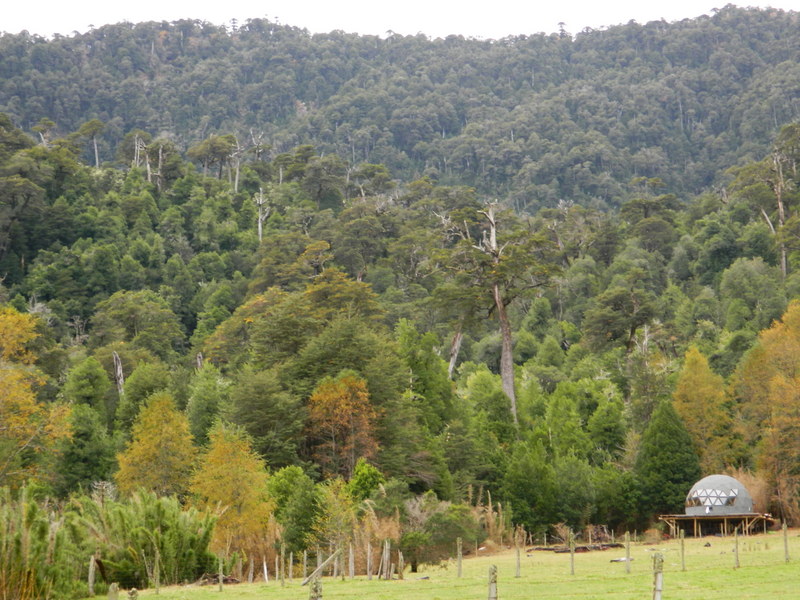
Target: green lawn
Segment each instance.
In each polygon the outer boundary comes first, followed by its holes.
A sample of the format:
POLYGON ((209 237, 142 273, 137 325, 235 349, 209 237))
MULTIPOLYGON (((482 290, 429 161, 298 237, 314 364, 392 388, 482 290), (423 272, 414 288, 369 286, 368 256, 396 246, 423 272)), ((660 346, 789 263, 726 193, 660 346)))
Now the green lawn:
MULTIPOLYGON (((368 581, 362 577, 346 581, 324 578, 323 583, 323 598, 334 600, 448 600, 483 599, 487 597, 487 577, 490 564, 497 564, 499 597, 503 600, 524 599, 640 600, 652 597, 651 556, 655 550, 664 554, 664 598, 686 600, 737 600, 797 597, 800 580, 797 564, 800 560, 800 539, 796 530, 789 534, 790 553, 794 562, 784 563, 783 538, 780 532, 739 539, 740 569, 734 569, 733 538, 708 537, 701 540, 686 540, 686 572, 681 571, 680 542, 674 541, 657 544, 631 544, 631 574, 626 573, 624 563, 610 563, 611 559, 624 556, 624 549, 575 555, 575 576, 570 575, 570 554, 555 554, 551 552, 531 552, 522 556, 522 577, 515 578, 515 552, 510 550, 491 556, 464 559, 462 579, 457 579, 454 561, 439 567, 429 567, 419 574, 406 573, 403 581, 368 581)), ((193 586, 162 588, 160 598, 166 600, 257 599, 296 600, 308 598, 308 587, 300 587, 298 578, 282 587, 275 582, 226 586, 221 594, 216 586, 197 587, 193 586)), ((154 591, 142 591, 139 597, 154 598, 154 591)), ((120 600, 127 595, 120 592, 120 600)))

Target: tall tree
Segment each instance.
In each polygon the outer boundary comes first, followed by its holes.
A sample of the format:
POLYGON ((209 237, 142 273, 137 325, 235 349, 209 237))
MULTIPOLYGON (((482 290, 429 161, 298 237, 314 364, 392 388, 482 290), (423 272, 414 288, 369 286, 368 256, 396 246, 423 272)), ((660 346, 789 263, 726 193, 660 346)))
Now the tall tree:
POLYGON ((95 163, 95 167, 99 169, 100 165, 99 154, 97 141, 99 135, 106 129, 106 124, 95 118, 83 123, 77 132, 79 136, 91 139, 95 163))
POLYGON ((503 389, 509 400, 514 423, 518 423, 516 393, 514 377, 512 329, 507 309, 509 304, 525 291, 542 285, 547 282, 554 270, 547 255, 551 245, 541 236, 529 230, 509 212, 500 210, 497 202, 492 202, 479 209, 471 208, 460 210, 440 216, 447 234, 454 242, 449 262, 456 271, 469 272, 474 278, 474 286, 488 296, 490 311, 495 313, 499 322, 502 341, 500 367, 503 389))

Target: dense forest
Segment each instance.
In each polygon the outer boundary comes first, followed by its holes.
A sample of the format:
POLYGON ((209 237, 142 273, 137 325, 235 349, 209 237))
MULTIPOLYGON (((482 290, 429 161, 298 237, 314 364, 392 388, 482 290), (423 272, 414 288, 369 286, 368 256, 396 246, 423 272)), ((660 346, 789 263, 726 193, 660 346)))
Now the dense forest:
POLYGON ((746 483, 760 510, 800 523, 800 301, 800 123, 800 38, 797 13, 727 7, 700 19, 490 41, 318 34, 259 20, 225 28, 198 22, 119 24, 49 41, 26 33, 0 36, 0 275, 0 566, 9 595, 24 598, 80 595, 90 553, 102 560, 104 578, 134 586, 183 581, 215 568, 215 551, 232 567, 303 551, 357 546, 359 570, 366 568, 365 544, 393 540, 413 567, 448 555, 455 540, 509 542, 517 525, 537 535, 599 527, 618 532, 649 527, 658 513, 681 511, 688 488, 702 475, 727 471, 746 483), (33 559, 45 565, 32 576, 24 569, 33 559))

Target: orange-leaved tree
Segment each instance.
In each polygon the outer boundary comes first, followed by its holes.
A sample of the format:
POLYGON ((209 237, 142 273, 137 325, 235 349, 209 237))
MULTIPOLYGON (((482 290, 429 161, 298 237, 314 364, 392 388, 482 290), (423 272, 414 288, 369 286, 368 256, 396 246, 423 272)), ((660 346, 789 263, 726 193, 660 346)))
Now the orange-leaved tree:
POLYGON ((1 307, 0 312, 0 485, 15 485, 37 474, 39 463, 37 458, 46 452, 54 449, 57 441, 70 435, 68 406, 61 404, 44 405, 37 400, 35 388, 45 382, 44 375, 33 365, 35 358, 28 345, 40 335, 36 331, 37 319, 30 315, 21 313, 10 307, 1 307))
POLYGON ((250 560, 265 557, 278 537, 278 527, 273 516, 273 503, 269 498, 267 490, 268 475, 265 463, 252 448, 249 438, 242 428, 218 421, 209 432, 209 444, 191 478, 190 491, 199 507, 218 515, 212 545, 214 549, 227 555, 233 552, 243 552, 250 560))
POLYGON ((328 475, 341 475, 347 478, 351 477, 357 461, 359 457, 370 458, 377 454, 378 446, 375 436, 375 425, 378 415, 370 400, 366 382, 353 371, 344 370, 336 378, 326 377, 318 385, 309 399, 309 433, 315 443, 314 456, 328 475))

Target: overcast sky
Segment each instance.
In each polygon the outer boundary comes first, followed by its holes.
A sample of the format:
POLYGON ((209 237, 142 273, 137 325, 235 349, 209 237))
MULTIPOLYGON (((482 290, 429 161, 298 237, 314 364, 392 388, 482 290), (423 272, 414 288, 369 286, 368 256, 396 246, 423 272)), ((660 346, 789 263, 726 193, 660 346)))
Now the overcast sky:
MULTIPOLYGON (((598 28, 635 20, 641 23, 661 19, 673 21, 711 13, 714 8, 724 6, 727 1, 699 0, 613 0, 607 3, 596 0, 495 0, 487 2, 464 0, 403 0, 392 2, 369 0, 283 0, 276 2, 249 0, 222 2, 175 0, 134 0, 127 2, 116 0, 15 0, 3 9, 0 30, 15 33, 25 30, 47 37, 55 33, 68 35, 75 31, 83 32, 94 26, 123 21, 174 20, 188 17, 222 25, 234 18, 242 22, 249 18, 264 18, 308 29, 312 32, 326 32, 336 29, 364 34, 385 35, 388 30, 403 34, 423 33, 432 37, 441 37, 451 34, 488 38, 498 38, 510 35, 557 31, 561 21, 569 32, 576 33, 587 27, 598 28)), ((800 0, 757 1, 742 4, 800 10, 800 0)))

